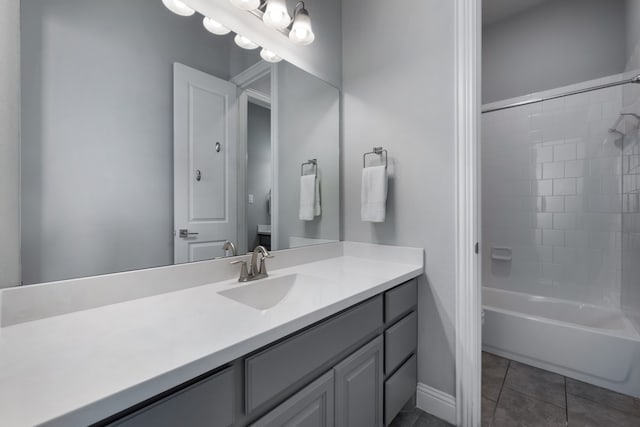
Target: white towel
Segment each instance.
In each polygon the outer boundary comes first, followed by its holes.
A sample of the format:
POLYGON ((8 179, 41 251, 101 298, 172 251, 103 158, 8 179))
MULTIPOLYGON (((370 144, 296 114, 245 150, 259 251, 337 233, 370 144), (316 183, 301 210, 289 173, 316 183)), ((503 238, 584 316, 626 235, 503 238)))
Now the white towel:
POLYGON ((385 221, 386 213, 387 185, 388 179, 386 167, 383 165, 364 168, 362 172, 361 207, 361 217, 362 221, 379 223, 385 221))
POLYGON ((300 202, 299 219, 305 221, 309 221, 313 220, 315 216, 316 190, 316 179, 315 175, 307 175, 301 176, 300 183, 300 202))
POLYGON ((315 195, 314 210, 314 214, 316 217, 321 216, 322 211, 321 206, 321 197, 320 186, 320 182, 319 178, 316 178, 315 183, 315 195))

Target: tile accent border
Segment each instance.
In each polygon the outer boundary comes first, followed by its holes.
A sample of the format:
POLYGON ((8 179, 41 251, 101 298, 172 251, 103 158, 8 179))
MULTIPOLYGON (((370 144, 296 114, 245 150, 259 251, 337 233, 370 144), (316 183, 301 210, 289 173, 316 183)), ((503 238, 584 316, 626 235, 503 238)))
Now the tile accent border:
POLYGON ((451 424, 456 424, 456 398, 453 396, 431 387, 421 383, 418 383, 417 387, 416 406, 419 409, 446 421, 451 424))

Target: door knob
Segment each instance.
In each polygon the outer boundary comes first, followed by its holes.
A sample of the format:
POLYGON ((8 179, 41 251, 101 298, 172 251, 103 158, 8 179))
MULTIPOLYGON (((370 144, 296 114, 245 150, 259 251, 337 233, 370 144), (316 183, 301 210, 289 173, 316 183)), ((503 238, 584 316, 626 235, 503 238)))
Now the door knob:
POLYGON ((179 237, 182 238, 188 238, 194 236, 196 236, 200 233, 194 232, 189 232, 188 229, 180 229, 179 232, 179 237))

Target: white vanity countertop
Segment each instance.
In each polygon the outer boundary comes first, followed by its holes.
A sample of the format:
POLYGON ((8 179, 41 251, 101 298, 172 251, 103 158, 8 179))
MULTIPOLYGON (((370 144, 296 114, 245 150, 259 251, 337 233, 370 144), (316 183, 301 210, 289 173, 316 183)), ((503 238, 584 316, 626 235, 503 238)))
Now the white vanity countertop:
POLYGON ((243 286, 234 280, 215 283, 19 324, 0 329, 0 425, 14 427, 44 424, 57 426, 84 425, 99 421, 182 383, 236 359, 261 347, 421 274, 423 269, 421 248, 419 254, 403 263, 383 261, 366 253, 353 256, 346 255, 272 271, 269 275, 274 278, 296 273, 314 278, 311 292, 293 292, 272 309, 260 311, 217 294, 222 290, 243 286))

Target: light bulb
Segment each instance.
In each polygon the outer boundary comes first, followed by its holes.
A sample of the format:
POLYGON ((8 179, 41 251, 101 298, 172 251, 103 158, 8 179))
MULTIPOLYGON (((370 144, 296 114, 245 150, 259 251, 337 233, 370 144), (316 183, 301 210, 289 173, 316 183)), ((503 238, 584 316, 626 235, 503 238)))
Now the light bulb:
POLYGON ((203 22, 203 26, 210 32, 217 35, 224 35, 229 34, 230 30, 218 22, 213 19, 208 17, 204 17, 203 22))
POLYGON ((291 22, 291 18, 288 13, 286 4, 285 0, 268 0, 267 5, 265 12, 263 16, 263 22, 267 25, 273 28, 278 29, 283 29, 287 27, 291 22))
POLYGON ((258 45, 246 37, 239 34, 237 34, 234 39, 235 43, 240 47, 244 49, 250 50, 255 49, 259 46, 258 45))
POLYGON ((273 52, 267 49, 263 48, 260 53, 260 56, 266 61, 271 63, 275 63, 279 62, 283 59, 282 58, 273 52))
POLYGON ((240 9, 245 10, 253 10, 257 9, 260 5, 260 0, 230 0, 232 4, 240 9))
POLYGON ((295 43, 301 45, 307 45, 312 43, 315 39, 311 24, 311 20, 306 9, 304 7, 296 13, 293 25, 289 35, 290 40, 295 43))
POLYGON ((185 3, 179 0, 162 0, 163 4, 172 12, 181 16, 190 16, 194 14, 195 10, 186 5, 185 3))

